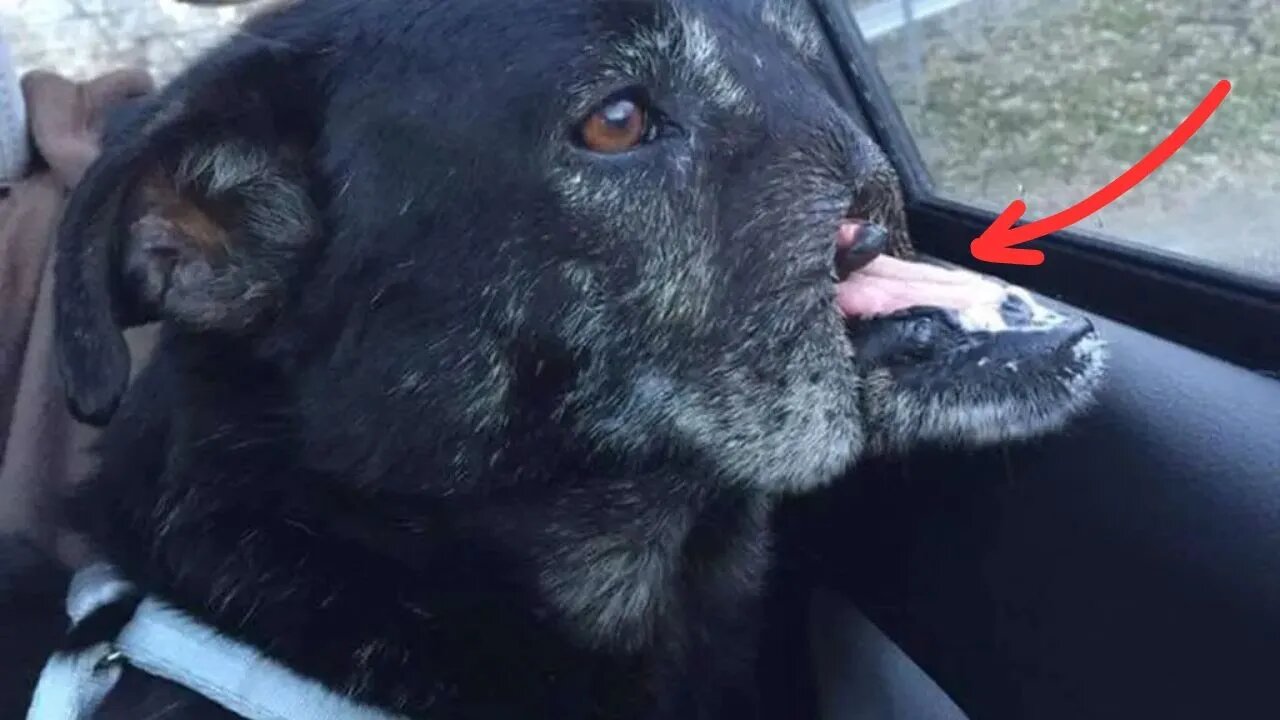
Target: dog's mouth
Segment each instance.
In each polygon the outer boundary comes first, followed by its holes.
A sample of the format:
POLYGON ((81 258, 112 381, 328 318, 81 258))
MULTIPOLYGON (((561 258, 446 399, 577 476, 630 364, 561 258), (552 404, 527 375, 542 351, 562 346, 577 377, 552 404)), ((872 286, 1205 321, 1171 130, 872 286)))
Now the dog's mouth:
POLYGON ((1088 319, 1061 315, 1038 304, 1028 292, 969 271, 947 268, 924 262, 908 261, 884 255, 889 232, 874 224, 852 219, 842 223, 836 241, 835 303, 846 320, 857 360, 885 368, 945 365, 956 370, 1016 367, 1018 363, 1062 364, 1069 361, 1076 346, 1094 334, 1088 319))

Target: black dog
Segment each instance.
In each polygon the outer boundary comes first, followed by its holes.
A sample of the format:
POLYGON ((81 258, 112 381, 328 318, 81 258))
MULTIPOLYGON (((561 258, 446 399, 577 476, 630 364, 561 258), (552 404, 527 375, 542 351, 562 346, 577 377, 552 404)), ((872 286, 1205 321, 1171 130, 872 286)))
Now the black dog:
MULTIPOLYGON (((820 36, 803 3, 718 0, 310 0, 259 19, 172 84, 111 140, 71 201, 61 233, 57 268, 60 354, 73 410, 107 426, 100 470, 72 505, 76 521, 136 586, 341 694, 413 718, 749 718, 753 632, 769 547, 771 499, 828 484, 864 455, 928 441, 986 443, 1051 431, 1086 405, 1098 384, 1103 352, 1088 323, 1041 310, 1025 294, 935 267, 875 256, 885 244, 901 255, 907 238, 895 178, 884 157, 831 98, 819 77, 820 36), (155 321, 165 325, 157 356, 132 387, 120 328, 155 321)), ((128 670, 99 716, 225 718, 229 713, 186 689, 128 670)))

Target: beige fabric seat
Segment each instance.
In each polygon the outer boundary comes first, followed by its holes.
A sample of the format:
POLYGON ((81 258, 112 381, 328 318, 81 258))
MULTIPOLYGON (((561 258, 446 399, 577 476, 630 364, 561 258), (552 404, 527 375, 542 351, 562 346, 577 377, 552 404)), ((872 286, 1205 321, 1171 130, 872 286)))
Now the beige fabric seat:
MULTIPOLYGON (((106 113, 129 97, 147 93, 153 86, 146 72, 128 70, 109 74, 87 83, 77 83, 48 72, 29 73, 21 83, 35 156, 27 175, 0 188, 0 312, 0 532, 25 534, 70 564, 80 564, 86 555, 58 525, 55 499, 88 469, 86 447, 94 435, 90 429, 73 421, 65 406, 53 352, 52 239, 65 197, 97 154, 98 134, 106 113)), ((130 343, 137 359, 146 352, 149 332, 134 333, 130 343)))

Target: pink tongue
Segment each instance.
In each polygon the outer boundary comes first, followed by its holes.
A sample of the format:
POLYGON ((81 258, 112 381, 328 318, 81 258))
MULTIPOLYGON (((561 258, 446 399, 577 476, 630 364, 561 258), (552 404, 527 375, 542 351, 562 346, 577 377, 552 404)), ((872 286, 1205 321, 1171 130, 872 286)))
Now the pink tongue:
POLYGON ((866 317, 887 314, 915 306, 930 306, 948 308, 962 311, 978 306, 999 306, 1006 293, 1000 285, 971 272, 946 269, 931 265, 900 260, 889 256, 881 256, 837 284, 837 305, 847 317, 866 317))

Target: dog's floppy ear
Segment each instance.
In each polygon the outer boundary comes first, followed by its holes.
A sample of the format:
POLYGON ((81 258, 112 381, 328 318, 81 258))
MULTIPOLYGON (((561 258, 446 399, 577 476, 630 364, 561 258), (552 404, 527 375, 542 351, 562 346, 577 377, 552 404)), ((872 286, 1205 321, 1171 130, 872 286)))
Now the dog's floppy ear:
POLYGON ((71 195, 59 230, 56 265, 56 337, 58 358, 72 412, 79 420, 99 425, 107 422, 124 394, 130 374, 130 358, 122 329, 159 320, 192 332, 248 333, 280 304, 300 257, 316 235, 317 213, 314 206, 308 166, 316 110, 288 58, 264 48, 209 57, 163 93, 131 112, 130 120, 104 140, 103 152, 71 195))

